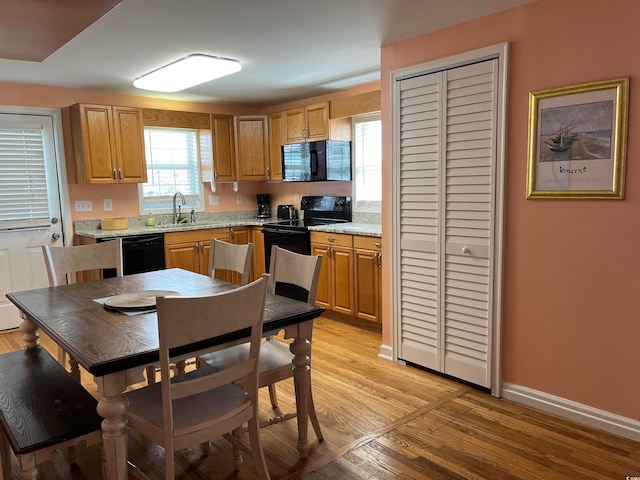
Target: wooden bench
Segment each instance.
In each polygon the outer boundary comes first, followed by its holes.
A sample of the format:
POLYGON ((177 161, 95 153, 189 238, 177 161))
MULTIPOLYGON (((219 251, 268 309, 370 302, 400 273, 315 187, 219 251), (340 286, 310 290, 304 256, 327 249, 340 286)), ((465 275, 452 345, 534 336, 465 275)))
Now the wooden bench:
POLYGON ((42 346, 24 350, 0 354, 0 456, 2 478, 6 480, 12 478, 12 450, 19 461, 21 479, 36 479, 38 465, 51 459, 54 450, 84 444, 89 445, 101 442, 101 418, 96 409, 98 403, 42 346))

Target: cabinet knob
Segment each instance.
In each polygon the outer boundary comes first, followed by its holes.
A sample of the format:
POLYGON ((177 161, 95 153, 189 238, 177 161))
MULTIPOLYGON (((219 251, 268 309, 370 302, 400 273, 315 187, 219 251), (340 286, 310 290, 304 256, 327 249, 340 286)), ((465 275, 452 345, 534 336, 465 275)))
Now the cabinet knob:
POLYGON ((334 237, 326 237, 327 241, 332 242, 333 242, 337 239, 334 237))
POLYGON ((373 245, 376 247, 381 248, 381 242, 373 242, 373 245))

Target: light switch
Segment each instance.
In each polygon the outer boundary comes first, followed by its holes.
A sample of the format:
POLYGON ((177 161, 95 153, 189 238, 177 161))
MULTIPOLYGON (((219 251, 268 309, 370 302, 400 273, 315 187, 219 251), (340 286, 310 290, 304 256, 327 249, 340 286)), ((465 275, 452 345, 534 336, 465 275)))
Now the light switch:
POLYGON ((239 195, 236 195, 236 201, 238 205, 244 204, 243 203, 243 196, 241 194, 237 194, 239 195))
POLYGON ((112 199, 108 198, 110 199, 103 199, 103 210, 106 211, 112 211, 113 209, 112 199))
POLYGON ((209 205, 214 206, 218 205, 219 203, 219 196, 217 195, 210 195, 209 198, 209 205))

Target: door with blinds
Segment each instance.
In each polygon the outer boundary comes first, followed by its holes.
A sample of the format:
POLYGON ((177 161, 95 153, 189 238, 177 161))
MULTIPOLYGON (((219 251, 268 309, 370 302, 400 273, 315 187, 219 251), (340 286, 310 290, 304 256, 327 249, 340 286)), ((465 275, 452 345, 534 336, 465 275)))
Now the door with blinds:
POLYGON ((395 236, 397 240, 395 274, 397 310, 398 358, 485 387, 490 387, 496 270, 496 236, 501 229, 496 228, 497 212, 501 211, 501 195, 496 180, 500 160, 497 154, 499 137, 498 118, 499 59, 490 59, 481 62, 426 74, 413 75, 396 82, 395 129, 397 154, 395 236))
POLYGON ((62 245, 62 226, 55 143, 52 117, 34 115, 0 114, 0 330, 16 328, 21 321, 18 310, 5 298, 8 292, 49 286, 41 245, 62 245))

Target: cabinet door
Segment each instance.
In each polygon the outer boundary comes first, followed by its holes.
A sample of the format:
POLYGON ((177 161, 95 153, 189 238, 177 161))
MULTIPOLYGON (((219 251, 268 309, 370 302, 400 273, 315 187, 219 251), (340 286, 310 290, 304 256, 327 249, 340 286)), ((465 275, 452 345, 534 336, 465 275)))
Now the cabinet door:
POLYGON ((165 245, 165 260, 166 268, 180 268, 194 272, 201 273, 199 244, 196 242, 191 242, 189 243, 165 245))
POLYGON ((214 181, 231 181, 236 180, 235 152, 233 124, 233 116, 227 115, 211 115, 212 143, 212 148, 214 171, 214 181))
POLYGON ((306 129, 306 120, 304 107, 301 107, 285 111, 285 140, 287 144, 305 142, 304 133, 306 129))
POLYGON ((264 232, 262 227, 254 227, 252 233, 254 247, 253 250, 253 265, 251 279, 254 280, 260 277, 264 273, 266 272, 265 259, 264 232))
POLYGON ((331 280, 332 274, 332 267, 328 253, 330 246, 322 244, 312 243, 311 246, 311 254, 315 256, 320 254, 323 258, 317 287, 316 304, 327 309, 331 309, 331 305, 332 293, 331 295, 332 284, 331 280))
POLYGON ((307 141, 325 140, 329 138, 329 107, 328 102, 322 102, 320 103, 306 106, 306 117, 307 141))
POLYGON ((114 175, 115 170, 113 145, 112 140, 112 112, 110 106, 77 104, 70 107, 70 114, 76 169, 77 183, 106 184, 111 184, 116 182, 114 175))
POLYGON ((282 165, 281 146, 285 144, 285 121, 284 112, 277 112, 269 115, 269 180, 282 180, 282 165))
POLYGON ((379 314, 380 310, 380 282, 379 251, 363 249, 354 249, 355 279, 355 315, 360 318, 371 321, 380 322, 379 314))
POLYGON ((236 164, 237 180, 267 180, 268 148, 268 140, 267 117, 263 115, 247 116, 236 117, 235 129, 236 145, 236 164))
POLYGON ((332 275, 332 291, 333 295, 332 310, 349 315, 354 315, 353 274, 353 249, 346 247, 332 246, 330 253, 331 262, 333 270, 332 275))
POLYGON ((145 183, 147 180, 147 173, 145 157, 143 124, 141 110, 136 108, 113 107, 113 126, 117 175, 117 181, 120 183, 145 183))

